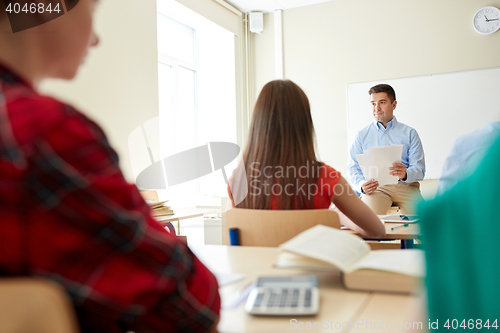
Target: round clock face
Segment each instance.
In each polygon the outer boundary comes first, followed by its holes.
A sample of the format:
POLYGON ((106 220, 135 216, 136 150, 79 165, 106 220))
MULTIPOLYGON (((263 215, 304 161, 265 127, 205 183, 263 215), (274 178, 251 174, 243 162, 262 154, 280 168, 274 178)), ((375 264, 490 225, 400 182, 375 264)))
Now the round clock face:
POLYGON ((497 7, 488 6, 484 7, 477 11, 473 18, 473 26, 476 31, 480 34, 485 35, 491 34, 497 31, 500 27, 500 11, 497 7))

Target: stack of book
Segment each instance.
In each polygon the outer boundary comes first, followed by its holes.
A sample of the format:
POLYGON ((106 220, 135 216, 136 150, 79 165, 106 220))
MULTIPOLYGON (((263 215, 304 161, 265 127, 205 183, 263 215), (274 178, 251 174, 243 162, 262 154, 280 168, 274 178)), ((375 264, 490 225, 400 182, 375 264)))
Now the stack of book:
POLYGON ((151 203, 149 204, 151 209, 152 215, 156 217, 160 216, 164 216, 173 215, 174 213, 171 206, 166 205, 166 204, 168 200, 167 201, 163 201, 156 203, 151 203))

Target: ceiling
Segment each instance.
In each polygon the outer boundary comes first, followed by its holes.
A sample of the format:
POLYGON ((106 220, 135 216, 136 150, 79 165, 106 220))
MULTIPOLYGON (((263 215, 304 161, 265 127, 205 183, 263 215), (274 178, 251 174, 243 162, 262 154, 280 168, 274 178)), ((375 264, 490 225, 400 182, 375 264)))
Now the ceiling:
POLYGON ((333 0, 224 0, 229 3, 243 12, 272 12, 279 9, 283 10, 288 9, 306 6, 329 1, 333 0))

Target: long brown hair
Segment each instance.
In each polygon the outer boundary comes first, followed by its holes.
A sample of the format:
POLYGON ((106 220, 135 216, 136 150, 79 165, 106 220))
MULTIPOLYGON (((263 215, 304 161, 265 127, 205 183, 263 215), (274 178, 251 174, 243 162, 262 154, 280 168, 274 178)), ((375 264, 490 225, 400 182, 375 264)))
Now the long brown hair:
MULTIPOLYGON (((237 208, 266 209, 271 209, 271 198, 276 197, 277 208, 285 210, 312 208, 312 198, 308 193, 309 184, 316 184, 319 177, 318 170, 321 165, 316 156, 314 146, 314 128, 308 99, 303 90, 290 80, 276 80, 268 83, 264 86, 257 100, 253 113, 248 140, 239 167, 245 166, 246 179, 240 182, 245 182, 248 187, 248 194, 242 202, 237 204, 237 208), (305 187, 305 192, 297 190, 305 187)), ((237 181, 231 186, 232 192, 239 186, 245 186, 237 181)))

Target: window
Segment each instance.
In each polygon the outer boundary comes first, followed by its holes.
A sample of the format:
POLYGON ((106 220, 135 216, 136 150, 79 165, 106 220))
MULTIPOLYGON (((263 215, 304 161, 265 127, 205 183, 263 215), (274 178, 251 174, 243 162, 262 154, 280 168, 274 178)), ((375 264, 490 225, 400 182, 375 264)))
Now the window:
MULTIPOLYGON (((220 141, 236 143, 236 104, 234 35, 228 31, 172 0, 158 0, 158 62, 160 121, 160 153, 162 159, 183 151, 205 145, 209 142, 220 141)), ((184 198, 194 198, 202 196, 215 197, 228 196, 221 170, 218 170, 206 176, 181 184, 169 187, 167 197, 184 198)), ((226 174, 230 175, 236 166, 236 160, 225 167, 226 174)))

